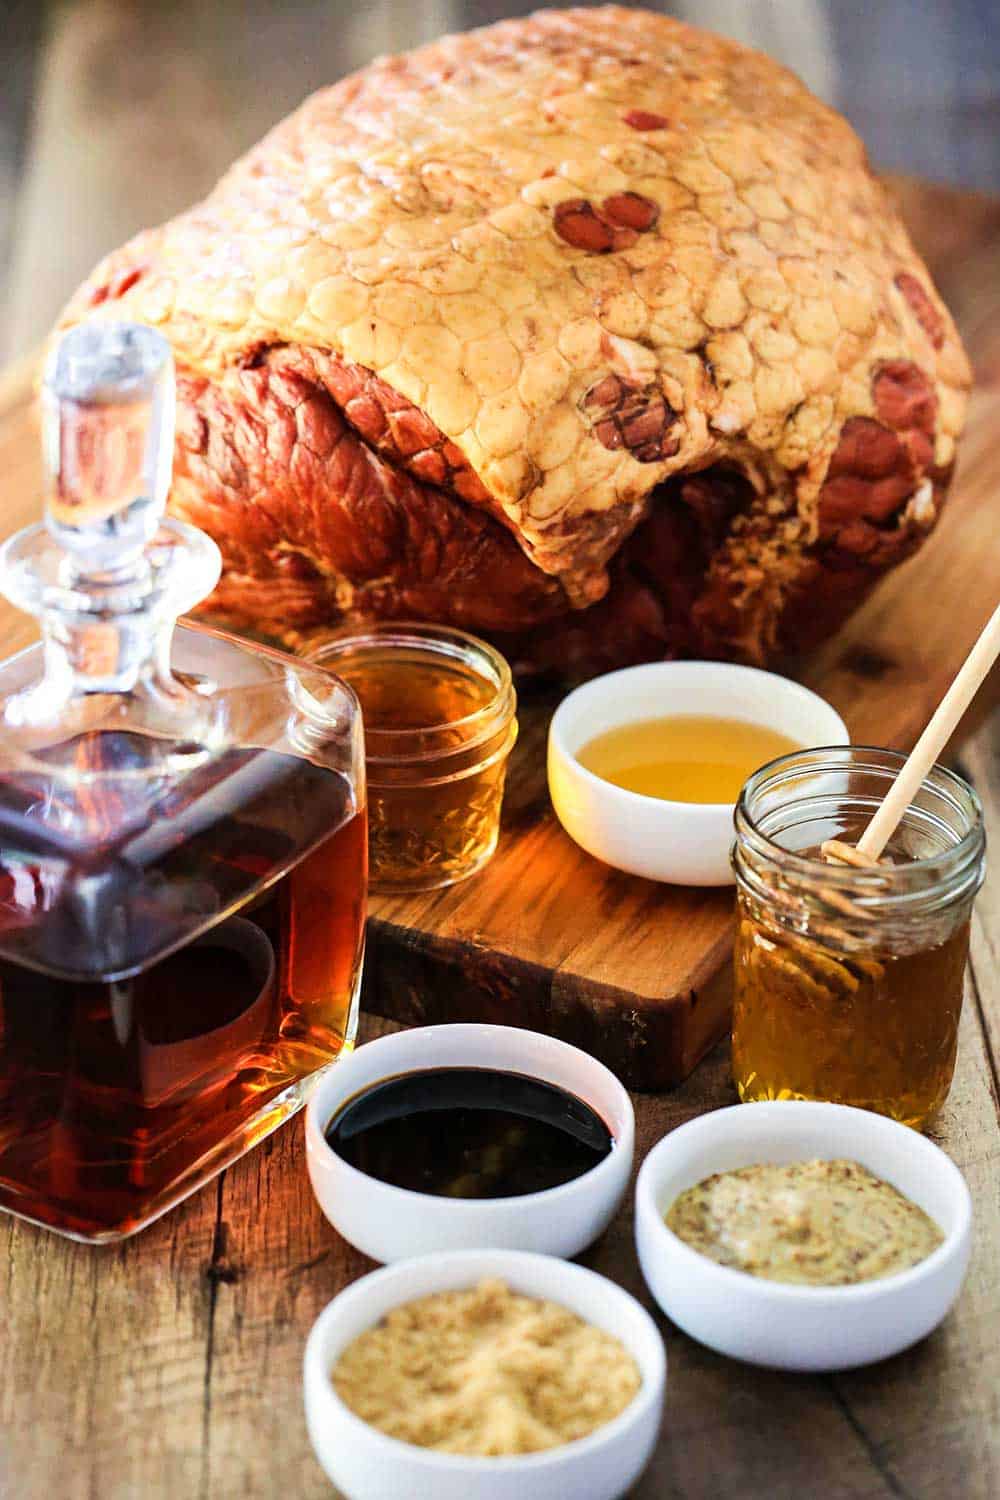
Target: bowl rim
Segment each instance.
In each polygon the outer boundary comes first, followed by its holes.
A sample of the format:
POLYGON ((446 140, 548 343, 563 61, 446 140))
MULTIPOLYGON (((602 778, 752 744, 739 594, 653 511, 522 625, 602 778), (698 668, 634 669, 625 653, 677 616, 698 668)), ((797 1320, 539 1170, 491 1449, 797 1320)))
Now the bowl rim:
POLYGON ((903 1295, 931 1277, 958 1253, 969 1238, 972 1225, 971 1193, 960 1169, 938 1145, 921 1133, 889 1117, 852 1106, 825 1101, 801 1100, 771 1100, 733 1105, 695 1117, 664 1136, 647 1155, 638 1173, 635 1191, 635 1225, 638 1232, 640 1217, 646 1226, 652 1223, 681 1265, 699 1273, 719 1277, 723 1286, 758 1299, 803 1304, 814 1308, 841 1307, 897 1294, 903 1295), (958 1212, 956 1224, 948 1231, 938 1224, 944 1236, 941 1244, 921 1261, 901 1271, 846 1285, 804 1285, 773 1280, 720 1264, 691 1247, 670 1230, 656 1205, 653 1182, 657 1167, 677 1137, 697 1134, 703 1122, 727 1115, 735 1133, 739 1128, 733 1116, 745 1117, 748 1109, 756 1111, 808 1111, 811 1116, 822 1110, 832 1120, 848 1115, 878 1122, 873 1129, 904 1139, 914 1155, 922 1155, 932 1171, 947 1179, 955 1194, 958 1212))
MULTIPOLYGON (((577 1263, 541 1253, 516 1250, 458 1249, 400 1260, 367 1273, 337 1294, 318 1315, 309 1332, 303 1359, 303 1386, 320 1389, 346 1424, 365 1441, 388 1445, 389 1451, 420 1467, 475 1474, 514 1475, 557 1467, 571 1460, 584 1459, 638 1423, 664 1398, 668 1364, 664 1340, 650 1312, 618 1283, 577 1263), (498 1269, 477 1272, 476 1259, 511 1263, 513 1277, 519 1267, 529 1275, 538 1262, 547 1267, 557 1265, 579 1284, 600 1282, 639 1325, 648 1336, 653 1366, 652 1379, 643 1375, 639 1389, 619 1414, 583 1437, 537 1452, 513 1455, 473 1455, 446 1453, 422 1447, 388 1435, 353 1412, 338 1395, 323 1356, 324 1339, 338 1312, 364 1301, 376 1283, 399 1278, 401 1295, 392 1305, 396 1307, 437 1294, 433 1291, 407 1295, 406 1278, 415 1266, 431 1263, 443 1273, 469 1265, 469 1280, 441 1286, 436 1291, 460 1290, 485 1276, 505 1279, 505 1273, 498 1269)), ((537 1300, 549 1300, 575 1311, 551 1295, 512 1285, 514 1291, 537 1300)), ((639 1366, 640 1361, 625 1337, 614 1335, 639 1366)), ((576 1316, 589 1323, 585 1315, 576 1311, 576 1316)))
MULTIPOLYGON (((721 677, 765 680, 791 690, 793 694, 811 700, 839 723, 844 739, 827 746, 801 746, 782 755, 823 748, 844 748, 850 745, 850 733, 839 711, 819 694, 794 679, 763 669, 742 664, 700 660, 683 660, 641 663, 602 674, 579 685, 560 701, 550 722, 548 743, 573 769, 593 791, 624 808, 649 811, 652 807, 664 809, 667 816, 681 815, 702 820, 718 817, 720 812, 734 814, 740 796, 728 802, 688 802, 656 797, 621 787, 587 768, 565 741, 565 721, 568 716, 567 705, 580 695, 612 691, 613 681, 633 674, 694 676, 690 668, 709 668, 721 677)), ((773 723, 762 716, 728 715, 761 727, 774 728, 773 723)), ((670 717, 698 717, 681 709, 670 717)), ((756 775, 779 755, 751 774, 756 775)))
MULTIPOLYGON (((620 1134, 590 1098, 577 1094, 604 1122, 614 1142, 610 1153, 578 1176, 556 1186, 527 1193, 488 1198, 455 1199, 394 1185, 360 1170, 333 1150, 326 1138, 326 1130, 347 1103, 380 1083, 411 1073, 438 1071, 441 1067, 480 1066, 489 1071, 510 1072, 519 1070, 471 1062, 467 1064, 425 1062, 397 1068, 359 1087, 336 1104, 331 1114, 320 1124, 320 1101, 326 1090, 343 1078, 348 1068, 334 1069, 318 1085, 307 1105, 305 1126, 307 1149, 325 1154, 358 1190, 377 1191, 409 1213, 418 1209, 461 1217, 490 1216, 512 1213, 529 1203, 543 1209, 556 1207, 564 1198, 600 1193, 604 1178, 616 1175, 623 1152, 634 1158, 635 1132, 634 1106, 627 1090, 609 1067, 571 1043, 528 1029, 485 1023, 454 1022, 389 1033, 362 1045, 358 1053, 385 1042, 407 1037, 425 1038, 435 1032, 475 1031, 485 1041, 496 1033, 513 1034, 525 1032, 544 1041, 551 1051, 576 1054, 615 1087, 622 1105, 623 1127, 620 1134)), ((539 1077, 533 1071, 524 1076, 539 1077)))

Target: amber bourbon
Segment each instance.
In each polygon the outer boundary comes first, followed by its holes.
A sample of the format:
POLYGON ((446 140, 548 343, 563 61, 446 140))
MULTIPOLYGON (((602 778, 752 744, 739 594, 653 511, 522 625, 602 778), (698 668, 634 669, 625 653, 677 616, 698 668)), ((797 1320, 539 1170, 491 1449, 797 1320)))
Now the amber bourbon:
POLYGON ((173 375, 168 345, 148 329, 96 322, 70 333, 52 358, 44 388, 49 493, 46 524, 18 534, 4 548, 2 584, 11 599, 41 616, 44 643, 0 667, 3 721, 0 727, 0 1207, 79 1238, 112 1240, 141 1228, 259 1140, 303 1104, 312 1080, 353 1041, 363 945, 367 840, 360 718, 353 694, 332 674, 212 631, 174 626, 175 617, 212 588, 220 567, 216 547, 193 529, 162 519, 172 440, 173 375))

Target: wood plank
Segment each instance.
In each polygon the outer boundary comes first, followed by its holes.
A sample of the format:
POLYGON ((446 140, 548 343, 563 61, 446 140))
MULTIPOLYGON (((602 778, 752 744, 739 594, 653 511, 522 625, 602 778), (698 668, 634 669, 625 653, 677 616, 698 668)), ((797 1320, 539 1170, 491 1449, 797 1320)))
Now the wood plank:
POLYGON ((1000 731, 1000 725, 994 719, 992 735, 985 731, 976 735, 962 753, 959 768, 976 789, 982 801, 988 851, 995 857, 988 862, 985 882, 975 910, 972 929, 971 950, 975 983, 974 998, 980 1013, 995 1093, 1000 1101, 1000 863, 996 859, 996 851, 1000 850, 1000 731))
MULTIPOLYGON (((0 1458, 0 1494, 27 1500, 55 1493, 67 1500, 121 1500, 172 1494, 215 1500, 296 1493, 303 1500, 320 1500, 331 1491, 310 1453, 301 1410, 300 1365, 303 1342, 314 1317, 339 1289, 371 1267, 324 1222, 307 1186, 300 1121, 285 1129, 145 1234, 115 1250, 80 1247, 8 1219, 0 1220, 0 1251, 8 1268, 5 1313, 8 1337, 0 1343, 0 1426, 16 1437, 0 1458)), ((739 1366, 703 1349, 655 1313, 668 1345, 668 1420, 650 1470, 633 1492, 634 1500, 706 1500, 717 1495, 792 1500, 815 1493, 825 1500, 866 1500, 893 1496, 932 1500, 949 1491, 967 1500, 991 1500, 1000 1482, 997 1412, 1000 1352, 993 1334, 1000 1314, 1000 1133, 977 1006, 966 1004, 955 1085, 935 1136, 965 1171, 975 1198, 977 1237, 964 1295, 946 1324, 915 1350, 869 1369, 828 1378, 788 1376, 739 1366)), ((637 1162, 669 1130, 708 1109, 733 1102, 725 1043, 672 1095, 637 1096, 637 1162)), ((624 1285, 652 1309, 632 1248, 631 1192, 612 1227, 582 1261, 624 1285)), ((366 1035, 381 1033, 386 1023, 367 1021, 366 1035)))
POLYGON ((200 1484, 202 1407, 213 1285, 210 1279, 218 1186, 214 1184, 137 1239, 117 1248, 96 1251, 42 1232, 4 1214, 0 1223, 0 1240, 5 1268, 4 1331, 0 1346, 0 1495, 20 1500, 52 1493, 69 1500, 163 1494, 197 1496, 200 1484))
MULTIPOLYGON (((1000 1356, 994 1331, 1000 1310, 1000 1194, 997 1189, 1000 1148, 994 1080, 976 1001, 976 989, 987 985, 994 1001, 997 993, 994 977, 974 961, 968 985, 960 1032, 961 1060, 947 1105, 931 1133, 963 1171, 973 1197, 975 1215, 972 1259, 963 1294, 952 1315, 933 1336, 905 1355, 872 1368, 830 1378, 830 1384, 850 1420, 897 1495, 912 1496, 955 1494, 969 1500, 989 1500, 1000 1492, 1000 1356)), ((995 741, 997 723, 989 731, 995 741)))

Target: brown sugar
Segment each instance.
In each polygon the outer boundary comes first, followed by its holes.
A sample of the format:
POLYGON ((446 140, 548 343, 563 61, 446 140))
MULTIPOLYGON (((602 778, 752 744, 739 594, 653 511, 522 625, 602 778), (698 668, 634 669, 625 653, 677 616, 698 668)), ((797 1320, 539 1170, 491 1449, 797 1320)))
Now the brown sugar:
POLYGON ((534 1453, 585 1437, 620 1414, 637 1393, 642 1382, 636 1362, 618 1340, 556 1304, 516 1293, 499 1280, 483 1280, 475 1288, 437 1293, 400 1306, 352 1342, 340 1356, 331 1377, 338 1396, 357 1415, 392 1438, 437 1451, 486 1456, 534 1453))

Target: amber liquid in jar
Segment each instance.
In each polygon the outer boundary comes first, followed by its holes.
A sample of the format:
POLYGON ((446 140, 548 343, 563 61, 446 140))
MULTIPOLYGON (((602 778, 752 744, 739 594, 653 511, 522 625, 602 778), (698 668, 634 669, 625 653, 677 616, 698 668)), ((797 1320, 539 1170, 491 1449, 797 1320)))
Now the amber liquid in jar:
POLYGON ((826 838, 855 844, 899 774, 905 758, 897 751, 863 746, 829 746, 798 752, 770 763, 749 779, 736 806, 733 862, 737 888, 737 925, 734 954, 733 1076, 741 1101, 816 1099, 869 1109, 921 1129, 947 1098, 954 1071, 973 903, 983 877, 985 841, 981 809, 973 789, 948 769, 934 765, 910 802, 876 868, 860 869, 824 860, 821 850, 826 838))
POLYGON ((877 947, 862 955, 842 952, 811 937, 803 938, 756 918, 740 898, 734 957, 736 975, 733 1030, 733 1074, 741 1102, 781 1099, 821 1099, 871 1109, 919 1128, 937 1112, 947 1096, 954 1070, 970 926, 966 922, 944 941, 913 953, 880 952, 877 947))
MULTIPOLYGON (((258 794, 232 814, 189 824, 183 792, 159 810, 175 837, 143 875, 156 899, 149 920, 163 921, 164 896, 174 893, 178 907, 208 892, 236 912, 207 933, 132 976, 105 982, 77 982, 45 972, 45 922, 53 917, 42 871, 0 858, 0 923, 6 943, 24 951, 25 964, 0 959, 0 1206, 71 1235, 94 1239, 121 1237, 183 1197, 190 1181, 236 1157, 290 1111, 289 1097, 304 1080, 337 1057, 352 1033, 365 918, 366 828, 346 781, 339 773, 278 752, 238 750, 221 757, 211 771, 219 785, 250 768, 258 794), (241 893, 281 866, 290 848, 316 845, 296 867, 248 904, 240 905, 241 893)), ((130 735, 88 735, 77 753, 93 767, 127 757, 135 748, 130 735)), ((7 804, 18 802, 16 778, 5 778, 7 804)))
POLYGON ((400 627, 401 636, 393 639, 391 630, 328 646, 314 658, 330 668, 353 689, 361 704, 365 733, 368 798, 370 873, 371 888, 393 892, 446 886, 477 872, 496 849, 508 756, 516 737, 515 701, 505 663, 484 644, 457 632, 440 631, 440 640, 427 627, 423 639, 405 633, 421 627, 400 627), (462 650, 441 649, 451 635, 460 643, 462 650), (494 659, 503 671, 497 675, 485 674, 494 659), (485 670, 476 668, 481 653, 485 670))

